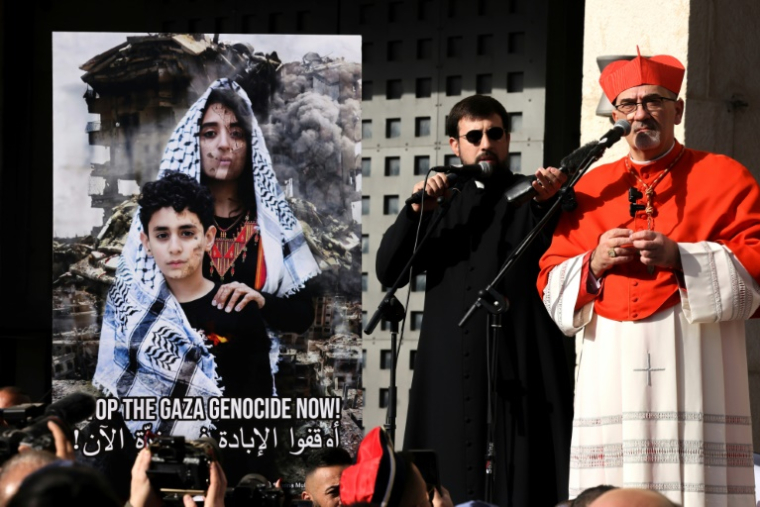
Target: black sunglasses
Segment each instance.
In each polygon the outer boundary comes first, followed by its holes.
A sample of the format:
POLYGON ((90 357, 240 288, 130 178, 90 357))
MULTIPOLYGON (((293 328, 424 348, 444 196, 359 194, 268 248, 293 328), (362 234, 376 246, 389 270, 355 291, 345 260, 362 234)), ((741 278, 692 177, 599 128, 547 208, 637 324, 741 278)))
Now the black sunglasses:
MULTIPOLYGON (((468 132, 463 136, 459 136, 460 138, 463 137, 467 139, 471 144, 475 145, 479 144, 483 137, 483 130, 473 130, 468 132)), ((485 133, 491 141, 496 141, 501 140, 505 133, 505 130, 501 127, 490 127, 485 133)))

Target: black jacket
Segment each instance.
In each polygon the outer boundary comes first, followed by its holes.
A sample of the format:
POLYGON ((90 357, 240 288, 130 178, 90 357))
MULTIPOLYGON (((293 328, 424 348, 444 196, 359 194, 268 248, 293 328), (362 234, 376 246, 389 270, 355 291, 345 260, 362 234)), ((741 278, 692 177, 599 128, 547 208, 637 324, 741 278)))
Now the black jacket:
MULTIPOLYGON (((487 189, 478 189, 472 180, 452 202, 451 209, 426 244, 413 272, 427 271, 425 309, 419 342, 406 425, 404 449, 434 449, 438 454, 441 482, 450 492, 455 503, 484 498, 485 473, 487 380, 486 371, 486 311, 480 308, 461 329, 457 325, 481 290, 494 278, 504 260, 546 212, 533 201, 515 210, 507 207, 502 190, 524 176, 510 174, 503 181, 489 182, 487 189)), ((539 258, 550 242, 553 227, 551 223, 497 288, 509 299, 510 308, 504 316, 497 347, 497 369, 496 492, 493 500, 500 505, 531 506, 553 505, 567 496, 567 489, 572 413, 572 375, 563 336, 552 321, 535 288, 539 258)), ((407 206, 384 235, 377 254, 377 276, 384 285, 391 286, 411 254, 418 218, 407 206)), ((422 237, 438 210, 424 217, 422 237)))

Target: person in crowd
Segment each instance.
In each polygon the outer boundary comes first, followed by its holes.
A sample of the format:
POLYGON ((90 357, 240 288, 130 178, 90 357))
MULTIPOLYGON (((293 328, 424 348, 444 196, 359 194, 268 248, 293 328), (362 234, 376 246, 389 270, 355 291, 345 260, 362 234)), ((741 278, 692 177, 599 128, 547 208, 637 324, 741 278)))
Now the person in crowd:
POLYGON ((7 386, 0 388, 0 408, 7 408, 27 403, 31 403, 31 399, 24 391, 17 387, 13 386, 7 386))
POLYGON ((345 449, 338 447, 326 448, 311 452, 307 457, 304 478, 304 490, 301 495, 302 500, 311 500, 315 507, 340 507, 340 478, 342 471, 353 463, 353 459, 345 449))
POLYGON ((760 187, 746 168, 729 157, 688 149, 675 139, 675 126, 683 121, 684 101, 678 97, 686 68, 673 56, 665 56, 639 57, 613 62, 602 71, 599 84, 614 107, 612 120, 628 120, 632 128, 626 139, 630 152, 619 160, 593 169, 576 185, 577 210, 563 214, 549 249, 542 258, 538 289, 552 317, 567 336, 581 334, 570 465, 570 497, 600 483, 655 490, 686 506, 754 506, 752 441, 744 321, 758 314, 760 299, 760 187))
MULTIPOLYGON (((130 495, 128 505, 132 507, 160 507, 165 504, 159 495, 152 486, 147 474, 151 461, 151 451, 147 448, 143 448, 138 455, 132 469, 130 495)), ((219 461, 215 460, 209 464, 209 486, 204 496, 204 507, 224 507, 225 492, 228 484, 224 471, 219 461)), ((192 507, 196 505, 191 495, 184 493, 182 500, 185 507, 192 507)))
POLYGON ((58 461, 40 469, 28 476, 22 483, 14 496, 8 502, 7 507, 56 507, 62 505, 75 505, 83 507, 119 507, 123 504, 112 490, 105 477, 98 471, 89 467, 58 461))
POLYGON ((588 488, 580 493, 576 498, 571 501, 570 506, 573 507, 588 507, 592 502, 605 493, 614 489, 618 489, 614 486, 608 485, 601 485, 589 488, 588 488))
POLYGON ((347 506, 364 505, 375 505, 386 507, 454 507, 447 489, 442 487, 440 492, 433 484, 427 484, 413 461, 413 455, 406 453, 396 453, 390 438, 383 428, 377 427, 370 431, 360 443, 355 464, 343 470, 340 480, 340 495, 341 505, 347 506))
POLYGON ((655 491, 630 488, 615 488, 603 494, 589 504, 592 507, 679 507, 678 504, 673 503, 665 496, 655 491))
MULTIPOLYGON (((0 388, 0 409, 10 408, 16 406, 28 403, 31 403, 31 398, 19 388, 14 386, 7 386, 0 388)), ((6 426, 8 425, 4 418, 0 416, 0 427, 6 426)))
POLYGON ((31 449, 17 454, 1 465, 0 472, 0 507, 5 507, 10 499, 18 489, 20 485, 27 476, 33 472, 51 463, 55 462, 57 458, 52 452, 31 449))

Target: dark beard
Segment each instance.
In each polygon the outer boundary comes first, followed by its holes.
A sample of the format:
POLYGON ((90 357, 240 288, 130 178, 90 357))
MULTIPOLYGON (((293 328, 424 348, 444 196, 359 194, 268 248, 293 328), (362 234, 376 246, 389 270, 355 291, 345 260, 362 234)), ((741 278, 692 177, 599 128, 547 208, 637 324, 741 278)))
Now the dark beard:
POLYGON ((493 166, 493 172, 490 177, 482 179, 485 185, 486 189, 492 189, 496 191, 501 191, 507 187, 516 176, 510 171, 507 160, 499 162, 495 163, 491 162, 493 166))

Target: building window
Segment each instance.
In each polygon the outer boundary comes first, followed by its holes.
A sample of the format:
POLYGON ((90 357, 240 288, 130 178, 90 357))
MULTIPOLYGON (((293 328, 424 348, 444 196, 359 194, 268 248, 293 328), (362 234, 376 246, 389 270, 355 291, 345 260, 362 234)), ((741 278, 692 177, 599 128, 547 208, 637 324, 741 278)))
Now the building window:
POLYGON ((369 235, 365 234, 362 234, 362 241, 361 246, 363 255, 364 254, 368 254, 369 252, 369 235))
POLYGON ((426 273, 419 273, 413 277, 412 282, 412 292, 424 292, 426 288, 426 273))
POLYGON ((524 88, 524 72, 511 72, 507 74, 507 93, 513 93, 522 92, 524 88))
POLYGON ((417 98, 424 98, 431 97, 432 91, 432 78, 417 78, 416 83, 416 90, 415 90, 417 98))
POLYGON ((371 175, 371 158, 362 158, 361 162, 362 176, 366 177, 371 175))
POLYGON ((370 42, 362 43, 362 59, 364 64, 368 63, 372 63, 374 59, 374 44, 370 42))
POLYGON ((452 17, 456 16, 457 12, 457 0, 448 0, 447 5, 447 13, 448 17, 452 17))
POLYGON ((417 59, 423 60, 432 58, 432 49, 433 43, 432 39, 417 39, 417 59))
POLYGON ((387 60, 395 62, 401 61, 402 47, 402 41, 389 41, 387 45, 387 60))
POLYGON ((215 20, 215 33, 229 33, 233 30, 233 26, 232 21, 229 17, 223 16, 225 17, 217 17, 215 20))
MULTIPOLYGON (((362 311, 362 329, 366 328, 367 320, 368 320, 368 316, 366 311, 362 311)), ((364 355, 362 367, 366 367, 366 350, 364 350, 363 353, 364 355)))
POLYGON ((427 174, 427 173, 430 168, 430 156, 415 156, 414 161, 414 175, 423 175, 427 174))
POLYGON ((508 115, 510 124, 509 127, 509 132, 518 132, 522 130, 523 120, 523 116, 521 112, 517 112, 515 113, 509 113, 508 115))
POLYGON ((493 55, 493 35, 489 34, 483 34, 478 36, 477 41, 477 54, 482 56, 493 55))
POLYGON ((385 157, 385 176, 398 176, 400 173, 400 157, 385 157))
POLYGON ((388 80, 387 83, 386 94, 386 98, 390 100, 393 99, 400 99, 403 93, 402 86, 402 80, 398 79, 388 80))
POLYGON ((456 36, 447 38, 447 57, 452 58, 457 58, 462 56, 463 50, 463 38, 460 36, 456 36))
POLYGON ((415 137, 421 137, 430 135, 430 124, 431 120, 430 117, 417 117, 415 120, 415 137))
POLYGON ((444 158, 444 165, 448 166, 457 165, 461 165, 461 161, 460 160, 457 156, 453 155, 446 155, 444 158))
POLYGON ((362 292, 367 292, 368 290, 368 273, 364 272, 362 272, 361 276, 362 292))
POLYGON ((448 76, 446 82, 446 96, 457 96, 462 94, 462 76, 448 76))
POLYGON ((477 9, 477 10, 479 16, 486 16, 489 10, 489 1, 487 0, 478 0, 477 9))
POLYGON ((509 13, 512 14, 524 14, 524 9, 523 0, 509 0, 509 13))
POLYGON ((365 139, 371 139, 372 137, 372 120, 362 120, 362 138, 365 139))
POLYGON ((490 94, 492 91, 492 74, 481 74, 476 76, 476 94, 490 94))
POLYGON ((423 312, 413 311, 411 314, 411 330, 421 330, 423 318, 423 312))
POLYGON ((508 34, 508 53, 513 54, 518 54, 520 55, 525 54, 525 32, 514 32, 508 34))
POLYGON ((433 14, 433 4, 432 0, 419 0, 417 5, 418 9, 417 13, 419 13, 417 17, 419 21, 428 21, 432 20, 433 14))
POLYGON ((521 153, 509 153, 509 168, 511 172, 515 173, 519 173, 521 169, 521 153))
POLYGON ((201 19, 199 18, 192 18, 188 20, 188 31, 191 33, 199 33, 201 30, 201 19))
POLYGON ((385 370, 391 368, 391 363, 392 355, 390 349, 382 349, 380 356, 380 369, 385 370))
POLYGON ((310 24, 311 17, 311 13, 308 11, 299 11, 296 15, 296 32, 305 32, 310 31, 311 27, 311 22, 310 24))
MULTIPOLYGON (((367 350, 363 348, 362 353, 362 355, 361 366, 363 370, 366 369, 367 350)), ((366 318, 366 312, 362 312, 363 316, 363 328, 365 327, 364 322, 366 318)))
POLYGON ((387 408, 389 403, 389 389, 387 388, 380 388, 379 393, 379 408, 387 408))
POLYGON ((386 119, 386 138, 397 138, 401 136, 401 120, 398 118, 386 119))
POLYGON ((359 24, 368 24, 372 23, 373 19, 373 10, 374 4, 362 4, 359 9, 359 24))
POLYGON ((362 215, 369 215, 370 213, 370 197, 368 196, 362 196, 362 215))
POLYGON ((388 6, 388 21, 391 23, 400 21, 403 16, 402 8, 403 10, 403 2, 391 2, 388 6))
POLYGON ((371 101, 373 93, 373 81, 364 81, 362 84, 362 101, 371 101))
POLYGON ((270 13, 269 18, 269 33, 276 33, 282 30, 283 19, 283 15, 280 13, 270 13))
POLYGON ((409 359, 409 368, 410 370, 414 370, 417 352, 416 350, 410 350, 409 359))
POLYGON ((399 210, 399 195, 390 195, 388 196, 384 196, 384 215, 394 215, 398 214, 399 210))
MULTIPOLYGON (((244 32, 252 33, 256 32, 256 15, 245 15, 243 18, 243 28, 244 32)), ((164 26, 165 31, 169 27, 164 26)), ((170 30, 172 32, 176 30, 170 30)))

